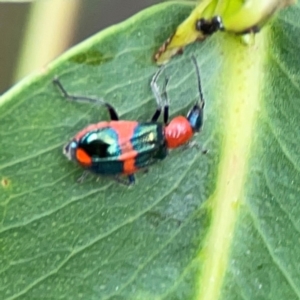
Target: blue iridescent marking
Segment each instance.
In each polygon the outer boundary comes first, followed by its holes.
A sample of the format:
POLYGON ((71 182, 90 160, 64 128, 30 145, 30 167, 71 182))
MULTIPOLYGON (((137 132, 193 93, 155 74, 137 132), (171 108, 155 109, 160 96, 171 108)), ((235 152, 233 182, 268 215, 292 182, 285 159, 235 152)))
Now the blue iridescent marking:
POLYGON ((135 166, 138 168, 143 168, 148 166, 152 164, 157 160, 164 159, 167 155, 167 148, 165 140, 163 134, 163 127, 161 124, 149 122, 150 123, 140 123, 135 129, 131 142, 133 147, 138 153, 135 159, 135 166))
POLYGON ((121 150, 118 141, 118 136, 117 132, 113 129, 109 127, 104 127, 99 129, 89 132, 79 141, 78 147, 83 149, 91 156, 92 160, 92 164, 89 168, 91 171, 98 174, 111 175, 119 174, 123 172, 123 162, 117 160, 121 154, 121 150))

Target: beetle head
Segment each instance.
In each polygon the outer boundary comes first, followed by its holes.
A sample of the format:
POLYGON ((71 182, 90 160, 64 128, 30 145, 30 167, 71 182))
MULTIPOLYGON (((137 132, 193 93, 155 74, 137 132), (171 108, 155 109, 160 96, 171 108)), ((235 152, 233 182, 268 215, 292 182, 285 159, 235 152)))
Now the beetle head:
POLYGON ((201 129, 203 125, 203 108, 204 104, 203 102, 202 107, 198 104, 194 105, 187 115, 187 117, 186 117, 190 124, 194 133, 199 132, 201 129))
POLYGON ((74 160, 76 156, 76 150, 78 146, 78 143, 74 140, 73 140, 68 143, 68 144, 64 146, 63 150, 63 154, 70 160, 74 160))

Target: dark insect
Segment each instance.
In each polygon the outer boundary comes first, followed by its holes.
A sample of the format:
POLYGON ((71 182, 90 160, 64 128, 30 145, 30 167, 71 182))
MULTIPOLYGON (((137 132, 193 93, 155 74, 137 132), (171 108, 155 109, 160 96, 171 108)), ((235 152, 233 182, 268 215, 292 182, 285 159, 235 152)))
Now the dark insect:
POLYGON ((76 134, 64 148, 63 152, 68 159, 76 162, 85 169, 96 174, 115 176, 124 174, 128 176, 129 184, 133 184, 135 181, 134 173, 141 169, 144 169, 157 161, 165 158, 168 153, 168 149, 176 148, 188 143, 195 133, 201 130, 203 123, 203 117, 204 101, 201 86, 199 69, 195 58, 193 55, 192 60, 195 66, 198 80, 199 98, 186 116, 177 116, 168 123, 169 115, 169 101, 166 90, 168 82, 168 78, 165 79, 162 93, 160 93, 157 83, 158 78, 164 68, 160 68, 153 77, 151 83, 151 88, 156 99, 157 104, 157 108, 152 117, 150 122, 143 122, 124 120, 120 120, 116 111, 113 106, 103 100, 82 96, 72 95, 67 92, 57 77, 52 81, 60 90, 66 99, 70 100, 88 102, 102 105, 106 107, 110 116, 110 121, 103 121, 88 126, 76 134), (159 123, 158 120, 163 111, 163 123, 159 123))

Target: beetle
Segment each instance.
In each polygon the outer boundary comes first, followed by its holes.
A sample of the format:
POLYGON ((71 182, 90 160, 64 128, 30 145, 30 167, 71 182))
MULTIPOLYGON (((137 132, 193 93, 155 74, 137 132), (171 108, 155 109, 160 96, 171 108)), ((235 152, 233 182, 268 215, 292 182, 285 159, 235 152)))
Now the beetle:
POLYGON ((157 80, 164 68, 163 66, 154 74, 150 85, 157 103, 157 108, 152 117, 150 122, 140 122, 132 120, 120 120, 115 108, 110 104, 101 99, 97 99, 89 97, 69 94, 57 77, 52 80, 67 100, 88 102, 102 105, 107 109, 110 116, 110 121, 102 121, 98 123, 89 125, 77 133, 64 148, 63 153, 70 160, 76 162, 86 170, 99 175, 109 175, 111 176, 128 175, 128 185, 135 184, 135 178, 134 173, 141 169, 145 169, 150 165, 166 157, 170 149, 176 148, 186 144, 190 141, 194 134, 201 130, 203 123, 203 112, 205 103, 201 86, 200 73, 196 59, 193 55, 192 60, 196 70, 198 84, 199 98, 190 110, 186 117, 182 116, 177 116, 168 123, 169 115, 169 101, 166 89, 169 80, 166 76, 163 89, 161 94, 157 82, 157 80), (163 123, 157 122, 160 116, 163 110, 163 123))

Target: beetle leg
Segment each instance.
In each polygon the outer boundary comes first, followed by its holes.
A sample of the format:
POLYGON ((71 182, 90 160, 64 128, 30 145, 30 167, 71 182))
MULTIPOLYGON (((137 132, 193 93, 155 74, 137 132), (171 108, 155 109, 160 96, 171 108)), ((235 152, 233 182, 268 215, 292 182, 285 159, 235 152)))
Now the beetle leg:
POLYGON ((154 94, 155 95, 158 106, 158 107, 151 120, 152 122, 156 122, 161 114, 161 110, 163 109, 163 114, 164 124, 168 124, 169 112, 169 101, 166 89, 169 81, 169 77, 165 77, 165 80, 162 92, 162 94, 160 94, 159 89, 157 83, 157 73, 160 74, 160 73, 161 68, 154 76, 151 83, 151 87, 154 94))
POLYGON ((129 187, 130 186, 134 185, 135 183, 135 178, 133 174, 129 175, 128 176, 128 181, 123 179, 120 175, 115 176, 113 177, 115 181, 116 181, 121 184, 129 187))
POLYGON ((89 174, 89 172, 88 171, 84 171, 82 174, 77 180, 78 183, 83 183, 86 178, 89 174))
POLYGON ((164 103, 163 107, 164 111, 164 117, 163 115, 164 120, 164 124, 168 124, 169 114, 169 99, 167 94, 167 90, 166 90, 169 80, 169 78, 167 77, 165 77, 165 80, 162 93, 162 98, 164 99, 164 103))
POLYGON ((157 103, 157 108, 154 114, 151 119, 152 122, 156 122, 160 116, 163 105, 163 101, 161 97, 161 95, 157 82, 159 76, 163 70, 164 68, 164 66, 163 66, 158 69, 158 70, 154 75, 152 79, 150 84, 152 91, 157 103))
POLYGON ((208 150, 204 148, 200 144, 195 141, 190 141, 181 147, 183 151, 191 148, 196 148, 196 149, 201 151, 203 155, 208 153, 208 150))
POLYGON ((53 80, 53 84, 57 86, 60 90, 65 98, 69 99, 70 100, 82 102, 88 102, 96 104, 99 104, 106 107, 109 113, 110 117, 110 119, 115 121, 119 120, 118 114, 117 113, 113 106, 106 102, 102 99, 98 99, 90 97, 75 95, 73 95, 69 94, 60 81, 56 76, 53 80))
POLYGON ((129 185, 134 185, 135 183, 135 178, 134 174, 130 174, 129 176, 128 174, 129 185))
POLYGON ((147 174, 149 171, 149 169, 147 168, 145 168, 140 171, 144 174, 147 174))

